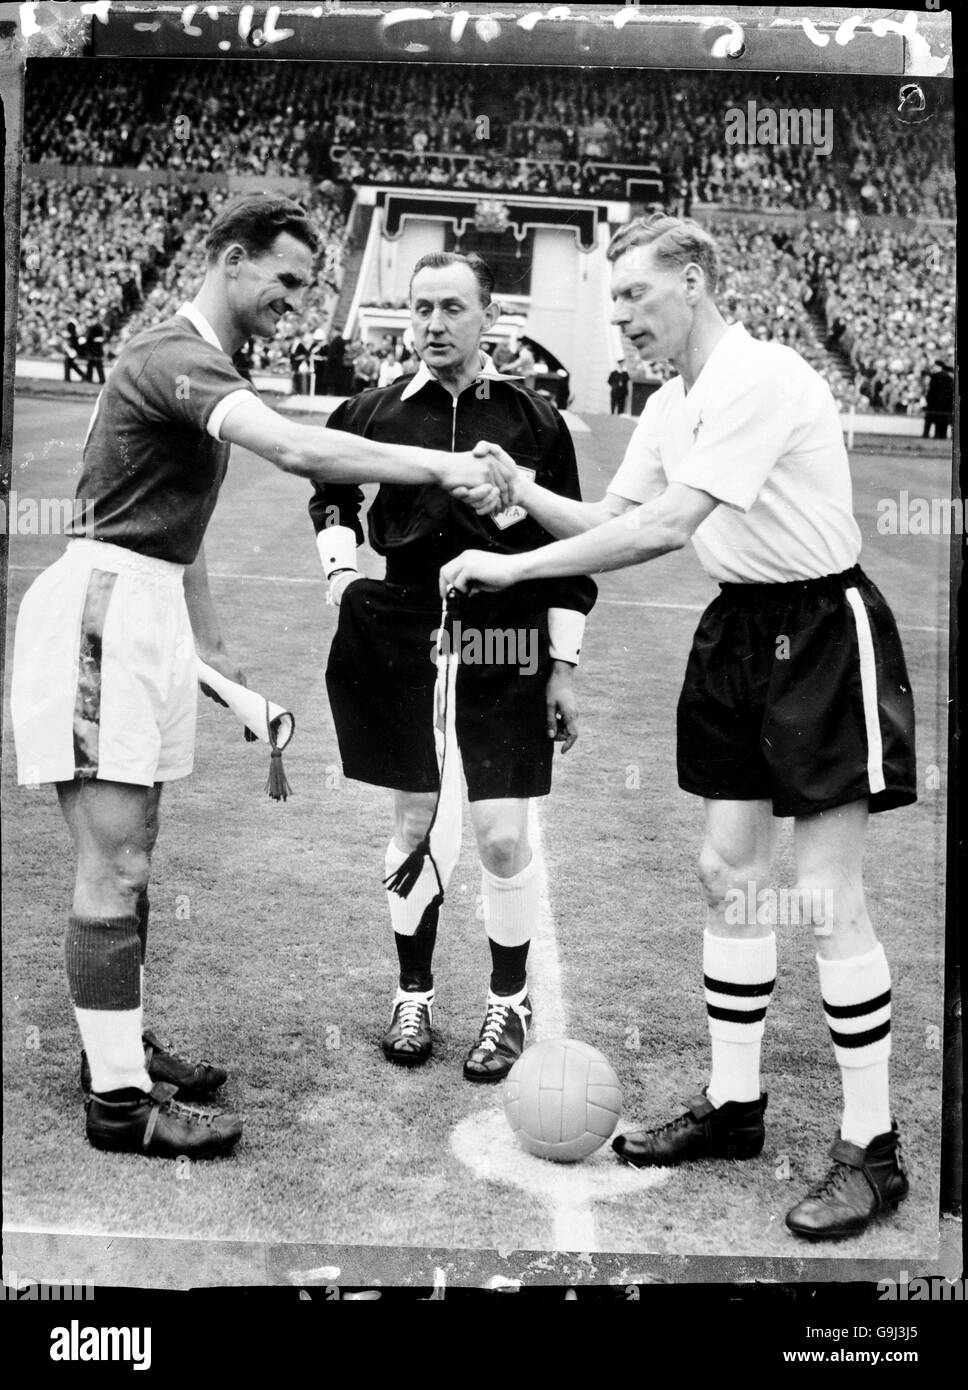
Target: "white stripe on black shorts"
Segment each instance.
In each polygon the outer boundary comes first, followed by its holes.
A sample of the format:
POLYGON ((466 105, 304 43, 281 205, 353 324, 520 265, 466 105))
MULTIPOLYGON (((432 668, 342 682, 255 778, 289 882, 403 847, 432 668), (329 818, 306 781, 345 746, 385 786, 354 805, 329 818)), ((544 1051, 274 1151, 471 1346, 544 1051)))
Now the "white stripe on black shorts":
POLYGON ((677 713, 678 784, 688 792, 712 799, 771 800, 776 817, 803 816, 865 798, 874 813, 915 802, 917 794, 912 690, 894 617, 884 598, 858 565, 840 574, 784 584, 722 584, 720 594, 705 611, 696 630, 677 713))

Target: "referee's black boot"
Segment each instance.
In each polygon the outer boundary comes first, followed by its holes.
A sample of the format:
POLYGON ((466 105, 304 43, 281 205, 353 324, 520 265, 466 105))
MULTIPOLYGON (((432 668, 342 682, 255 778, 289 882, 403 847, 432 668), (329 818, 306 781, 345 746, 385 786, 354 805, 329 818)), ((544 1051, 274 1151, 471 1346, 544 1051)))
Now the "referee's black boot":
POLYGON ((498 1082, 506 1076, 523 1051, 531 1025, 532 1011, 528 994, 519 997, 503 997, 489 992, 483 1021, 478 1039, 467 1055, 463 1067, 464 1078, 473 1082, 498 1082))
POLYGON ((390 1024, 381 1041, 382 1050, 389 1061, 399 1065, 411 1067, 421 1065, 430 1058, 432 1050, 432 1028, 435 993, 432 988, 428 991, 408 991, 400 988, 394 998, 393 1011, 390 1024))
POLYGON ((704 1092, 688 1100, 685 1114, 656 1129, 618 1135, 611 1146, 621 1159, 634 1166, 671 1166, 686 1161, 710 1158, 745 1159, 756 1157, 762 1150, 765 1136, 764 1115, 767 1104, 766 1092, 753 1102, 727 1102, 717 1108, 707 1098, 704 1092))
MULTIPOLYGON (((173 1053, 170 1043, 166 1048, 153 1031, 145 1031, 142 1036, 145 1052, 145 1064, 151 1081, 175 1085, 178 1098, 189 1100, 208 1098, 223 1085, 227 1078, 225 1070, 204 1060, 197 1063, 173 1053)), ((85 1095, 90 1094, 92 1083, 90 1068, 86 1052, 82 1051, 80 1082, 85 1095)))
POLYGON ((807 1239, 841 1239, 861 1233, 878 1215, 894 1211, 908 1193, 909 1185, 901 1151, 897 1125, 893 1122, 891 1131, 877 1136, 864 1149, 839 1137, 828 1151, 834 1162, 824 1179, 786 1214, 786 1224, 793 1233, 807 1239))
POLYGON ((174 1099, 175 1086, 159 1082, 147 1093, 114 1092, 106 1096, 91 1093, 86 1102, 87 1113, 86 1124, 87 1138, 94 1147, 115 1152, 131 1152, 154 1157, 202 1159, 227 1153, 242 1135, 242 1119, 218 1108, 187 1105, 174 1099))

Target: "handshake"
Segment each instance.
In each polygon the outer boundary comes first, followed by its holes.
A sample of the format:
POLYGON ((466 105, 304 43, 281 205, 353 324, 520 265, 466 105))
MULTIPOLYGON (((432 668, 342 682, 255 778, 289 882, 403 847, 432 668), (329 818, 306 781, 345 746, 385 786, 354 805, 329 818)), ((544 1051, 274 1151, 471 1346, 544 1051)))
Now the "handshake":
POLYGON ((487 515, 505 509, 518 499, 521 483, 515 461, 497 444, 481 440, 470 453, 461 453, 450 456, 442 471, 440 485, 455 498, 464 502, 480 515, 487 515))
MULTIPOLYGON (((515 502, 521 502, 529 481, 528 475, 519 471, 513 459, 497 444, 481 441, 472 451, 437 455, 440 461, 435 482, 457 499, 465 503, 479 515, 487 515, 504 510, 515 502)), ((320 556, 329 584, 327 603, 338 608, 346 588, 360 577, 356 564, 356 541, 353 532, 345 527, 324 528, 316 537, 320 556)))

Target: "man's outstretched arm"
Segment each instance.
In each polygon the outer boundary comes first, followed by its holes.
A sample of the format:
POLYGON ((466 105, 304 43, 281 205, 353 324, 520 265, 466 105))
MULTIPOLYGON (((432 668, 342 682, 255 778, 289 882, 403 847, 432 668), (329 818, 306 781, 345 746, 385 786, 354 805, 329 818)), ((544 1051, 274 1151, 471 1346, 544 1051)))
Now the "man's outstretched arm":
POLYGON ((474 550, 466 551, 441 569, 441 593, 452 587, 464 592, 501 589, 516 583, 575 574, 594 574, 639 564, 683 547, 703 520, 720 504, 709 494, 682 484, 670 484, 659 497, 588 531, 539 549, 505 557, 474 550))
POLYGON ((300 424, 274 411, 254 396, 233 406, 220 426, 222 440, 245 447, 287 472, 315 481, 345 483, 379 482, 438 485, 448 490, 489 486, 496 488, 495 502, 503 508, 511 503, 514 463, 489 452, 479 457, 468 452, 453 454, 406 445, 389 445, 348 433, 300 424))
MULTIPOLYGON (((554 492, 537 484, 526 472, 517 472, 514 485, 515 500, 547 531, 555 537, 564 538, 579 535, 612 519, 635 507, 637 503, 610 491, 597 502, 580 501, 554 492)), ((475 447, 474 453, 479 456, 489 453, 502 460, 512 462, 496 444, 483 442, 475 447)))

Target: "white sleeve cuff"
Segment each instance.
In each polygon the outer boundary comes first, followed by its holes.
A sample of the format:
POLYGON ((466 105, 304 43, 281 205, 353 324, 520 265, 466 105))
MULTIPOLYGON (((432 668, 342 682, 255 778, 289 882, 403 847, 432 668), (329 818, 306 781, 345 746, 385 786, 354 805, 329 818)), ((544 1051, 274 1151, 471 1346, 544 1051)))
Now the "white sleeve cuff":
POLYGON ((327 578, 337 569, 357 569, 357 543, 356 536, 352 528, 341 525, 335 526, 325 526, 317 533, 316 540, 320 560, 327 578))
POLYGON ((578 666, 585 625, 585 616, 576 610, 559 608, 549 608, 548 613, 550 644, 550 654, 552 659, 565 661, 573 665, 578 666))
POLYGON ((214 438, 221 442, 221 427, 230 411, 240 404, 257 398, 254 393, 246 389, 240 389, 231 392, 216 403, 210 414, 206 428, 208 433, 214 438))

